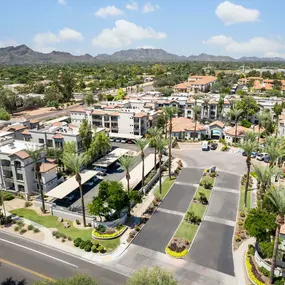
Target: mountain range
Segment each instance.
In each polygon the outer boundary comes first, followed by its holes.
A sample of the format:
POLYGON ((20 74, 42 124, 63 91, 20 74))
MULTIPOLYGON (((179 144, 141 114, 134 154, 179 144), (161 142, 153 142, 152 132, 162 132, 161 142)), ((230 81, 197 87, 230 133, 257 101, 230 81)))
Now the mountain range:
POLYGON ((13 65, 36 64, 55 64, 78 63, 91 63, 114 62, 172 62, 195 61, 205 61, 209 62, 213 61, 220 62, 258 62, 256 61, 265 62, 285 62, 284 58, 275 57, 271 58, 247 57, 242 57, 237 59, 227 56, 216 56, 203 53, 199 55, 192 55, 187 57, 169 53, 162 49, 132 49, 119 51, 110 55, 106 54, 100 54, 94 57, 88 54, 76 56, 66 52, 54 51, 50 53, 43 53, 35 51, 25 45, 21 45, 14 47, 8 47, 0 48, 0 65, 13 65))

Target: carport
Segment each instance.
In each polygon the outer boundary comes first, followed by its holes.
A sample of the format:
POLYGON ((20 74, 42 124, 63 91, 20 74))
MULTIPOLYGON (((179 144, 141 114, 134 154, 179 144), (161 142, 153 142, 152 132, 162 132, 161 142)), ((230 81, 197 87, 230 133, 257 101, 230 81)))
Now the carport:
MULTIPOLYGON (((75 175, 67 180, 50 191, 45 194, 48 196, 53 197, 58 199, 62 199, 69 194, 78 188, 78 184, 75 178, 75 175)), ((80 173, 82 181, 82 185, 92 178, 93 177, 99 172, 97 171, 85 170, 80 173)))

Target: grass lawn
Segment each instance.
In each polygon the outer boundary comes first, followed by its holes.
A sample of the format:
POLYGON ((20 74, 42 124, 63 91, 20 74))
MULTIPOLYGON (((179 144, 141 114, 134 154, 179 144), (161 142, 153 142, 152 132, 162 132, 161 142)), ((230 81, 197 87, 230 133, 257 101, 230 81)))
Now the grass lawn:
POLYGON ((191 224, 184 221, 180 224, 180 225, 175 234, 175 237, 180 238, 186 239, 187 241, 192 242, 196 233, 198 229, 198 225, 191 224))
POLYGON ((205 180, 209 181, 213 186, 215 179, 215 178, 208 176, 202 176, 201 181, 199 182, 203 182, 205 180))
MULTIPOLYGON (((244 198, 245 186, 241 186, 240 191, 239 209, 240 210, 244 210, 244 198)), ((251 197, 252 191, 251 193, 251 188, 249 188, 249 190, 247 194, 246 208, 249 209, 251 208, 251 197)))
POLYGON ((107 240, 103 240, 93 239, 91 240, 96 241, 102 245, 107 251, 108 252, 110 252, 117 248, 120 244, 120 238, 114 238, 116 239, 107 240))
POLYGON ((62 233, 70 237, 75 238, 79 237, 85 240, 90 239, 91 239, 92 235, 92 229, 84 230, 79 229, 75 228, 72 224, 72 222, 68 222, 71 224, 70 228, 64 228, 63 224, 58 222, 58 217, 54 216, 39 216, 34 210, 22 208, 21 208, 10 211, 14 214, 24 218, 42 225, 48 228, 56 228, 62 233))
POLYGON ((171 181, 168 176, 163 182, 162 185, 162 192, 160 195, 159 190, 159 186, 158 188, 155 192, 155 197, 160 197, 162 199, 164 198, 176 180, 177 179, 172 178, 171 181))
POLYGON ((199 203, 191 203, 190 208, 189 206, 188 211, 193 211, 197 217, 198 216, 199 218, 203 218, 202 217, 205 211, 207 206, 205 205, 203 205, 199 203))
POLYGON ((211 193, 212 190, 208 190, 203 187, 204 186, 199 186, 196 192, 195 193, 194 198, 198 199, 199 198, 199 194, 197 193, 202 192, 204 194, 205 194, 206 197, 209 201, 211 193))

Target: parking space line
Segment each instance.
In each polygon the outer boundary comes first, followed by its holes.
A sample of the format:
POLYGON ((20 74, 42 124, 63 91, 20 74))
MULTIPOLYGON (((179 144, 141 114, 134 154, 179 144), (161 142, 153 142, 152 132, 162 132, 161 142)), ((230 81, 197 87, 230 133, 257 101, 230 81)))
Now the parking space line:
POLYGON ((226 220, 228 219, 219 218, 205 215, 207 216, 204 217, 204 221, 215 222, 213 223, 218 223, 234 227, 235 226, 235 222, 234 221, 226 220))
POLYGON ((180 212, 166 209, 164 208, 159 207, 157 210, 157 211, 166 213, 170 214, 179 215, 183 217, 184 217, 184 215, 185 213, 180 212))

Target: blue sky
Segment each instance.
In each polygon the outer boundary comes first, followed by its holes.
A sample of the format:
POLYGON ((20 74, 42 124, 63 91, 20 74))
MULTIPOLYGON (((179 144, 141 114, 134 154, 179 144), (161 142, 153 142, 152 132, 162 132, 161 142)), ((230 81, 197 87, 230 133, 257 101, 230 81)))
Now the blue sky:
POLYGON ((101 53, 112 53, 117 50, 142 47, 162 48, 169 52, 186 55, 205 53, 219 55, 227 55, 235 57, 248 56, 278 56, 285 57, 285 38, 282 22, 285 5, 285 0, 235 0, 231 1, 213 0, 153 0, 149 1, 101 0, 1 0, 0 35, 0 47, 11 45, 25 44, 34 49, 43 52, 49 52, 53 50, 67 51, 76 54, 89 53, 93 55, 101 53))

